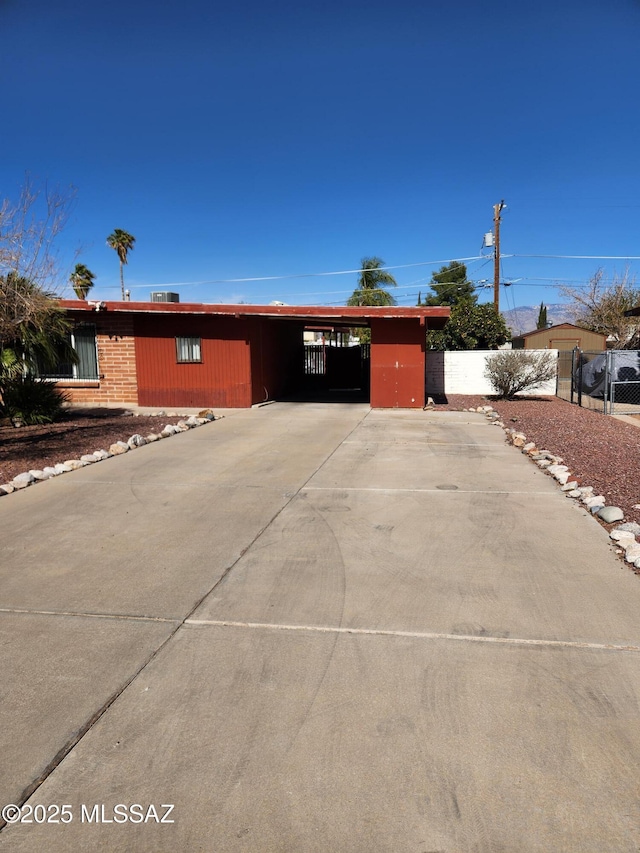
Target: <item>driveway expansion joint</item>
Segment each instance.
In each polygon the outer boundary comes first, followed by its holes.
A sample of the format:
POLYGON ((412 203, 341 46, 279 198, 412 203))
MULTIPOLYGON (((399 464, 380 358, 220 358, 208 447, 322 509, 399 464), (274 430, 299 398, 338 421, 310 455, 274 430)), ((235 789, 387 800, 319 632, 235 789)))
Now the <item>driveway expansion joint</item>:
POLYGON ((131 614, 117 614, 71 611, 55 611, 21 608, 0 608, 0 613, 9 614, 34 615, 41 616, 68 617, 99 619, 105 619, 125 621, 131 621, 154 622, 174 624, 181 624, 182 620, 178 618, 163 617, 131 614))
POLYGON ((590 650, 632 652, 640 652, 640 645, 631 645, 600 643, 593 642, 545 639, 533 639, 484 635, 469 635, 432 632, 355 628, 335 626, 304 625, 197 619, 189 618, 184 621, 184 626, 205 627, 221 627, 266 630, 334 634, 393 637, 439 641, 437 640, 523 646, 572 648, 590 650))

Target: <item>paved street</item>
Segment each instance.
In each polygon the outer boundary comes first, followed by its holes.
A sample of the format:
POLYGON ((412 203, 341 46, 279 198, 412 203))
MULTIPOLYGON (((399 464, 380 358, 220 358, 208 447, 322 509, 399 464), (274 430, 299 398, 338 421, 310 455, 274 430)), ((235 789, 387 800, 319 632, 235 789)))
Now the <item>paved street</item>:
POLYGON ((22 805, 27 822, 0 830, 0 851, 114 851, 234 853, 555 853, 640 851, 640 581, 616 559, 605 531, 479 415, 453 412, 371 411, 366 405, 278 404, 250 410, 9 496, 0 501, 0 754, 0 801, 22 805))

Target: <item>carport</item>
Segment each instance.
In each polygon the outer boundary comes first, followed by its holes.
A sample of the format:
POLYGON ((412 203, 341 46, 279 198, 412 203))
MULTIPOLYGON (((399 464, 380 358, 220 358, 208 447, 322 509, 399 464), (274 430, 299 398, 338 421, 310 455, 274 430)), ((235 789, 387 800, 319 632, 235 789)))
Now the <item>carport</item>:
POLYGON ((357 392, 355 399, 368 401, 375 408, 422 408, 425 401, 425 336, 427 329, 441 329, 450 314, 447 307, 349 307, 226 305, 183 303, 83 302, 68 300, 62 302, 86 348, 94 335, 96 356, 91 377, 74 366, 74 375, 55 377, 70 395, 72 402, 99 405, 136 404, 141 406, 182 407, 212 406, 241 408, 285 397, 302 396, 319 389, 357 392), (370 351, 354 347, 352 352, 331 352, 324 362, 323 383, 305 367, 307 363, 303 334, 306 327, 328 326, 337 331, 366 326, 371 330, 370 351))

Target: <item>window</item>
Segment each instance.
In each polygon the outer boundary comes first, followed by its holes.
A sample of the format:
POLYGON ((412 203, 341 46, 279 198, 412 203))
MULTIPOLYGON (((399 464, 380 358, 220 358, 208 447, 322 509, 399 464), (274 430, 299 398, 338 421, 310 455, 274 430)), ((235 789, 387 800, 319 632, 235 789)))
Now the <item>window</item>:
POLYGON ((65 361, 62 349, 60 359, 53 369, 38 371, 38 375, 44 378, 74 380, 99 380, 96 341, 96 333, 95 326, 90 324, 84 324, 75 326, 68 341, 78 357, 76 363, 65 361))
POLYGON ((201 354, 201 337, 176 337, 176 355, 178 363, 198 363, 202 361, 201 354))

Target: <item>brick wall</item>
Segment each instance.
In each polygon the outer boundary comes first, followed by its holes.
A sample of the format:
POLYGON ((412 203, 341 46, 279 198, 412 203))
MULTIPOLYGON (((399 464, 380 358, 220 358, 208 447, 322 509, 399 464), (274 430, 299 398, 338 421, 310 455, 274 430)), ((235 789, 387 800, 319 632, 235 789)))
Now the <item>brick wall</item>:
POLYGON ((89 318, 96 326, 99 381, 83 381, 59 382, 58 386, 62 388, 68 393, 70 401, 75 404, 112 405, 124 404, 133 405, 138 404, 138 392, 136 370, 135 340, 133 330, 133 317, 97 312, 89 318))
MULTIPOLYGON (((452 351, 440 352, 428 351, 426 355, 426 394, 476 394, 489 395, 495 393, 484 374, 486 358, 496 351, 452 351)), ((533 395, 556 395, 556 379, 553 380, 531 392, 522 392, 522 396, 533 395)), ((557 357, 557 350, 539 350, 539 352, 552 353, 557 357)))

